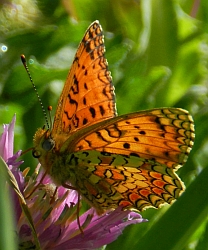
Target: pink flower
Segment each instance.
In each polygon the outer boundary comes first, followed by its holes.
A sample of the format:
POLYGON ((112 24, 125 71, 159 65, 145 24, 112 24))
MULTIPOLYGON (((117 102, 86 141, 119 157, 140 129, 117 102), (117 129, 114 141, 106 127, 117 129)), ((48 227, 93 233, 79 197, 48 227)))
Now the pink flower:
POLYGON ((0 154, 7 163, 17 183, 19 191, 11 190, 11 196, 13 200, 16 223, 16 231, 19 238, 19 248, 23 249, 48 249, 53 250, 84 249, 96 249, 112 242, 120 235, 125 227, 131 224, 136 224, 146 221, 137 213, 129 211, 124 211, 119 207, 113 211, 100 216, 98 216, 93 208, 89 209, 79 217, 80 223, 83 229, 84 235, 80 230, 77 223, 77 212, 78 196, 76 191, 66 189, 63 187, 59 187, 55 197, 54 194, 56 187, 47 175, 41 183, 39 183, 44 173, 38 165, 31 177, 27 176, 27 170, 21 171, 18 166, 24 162, 17 160, 21 153, 20 151, 13 155, 13 147, 15 116, 14 116, 11 123, 3 126, 4 131, 0 137, 0 154))

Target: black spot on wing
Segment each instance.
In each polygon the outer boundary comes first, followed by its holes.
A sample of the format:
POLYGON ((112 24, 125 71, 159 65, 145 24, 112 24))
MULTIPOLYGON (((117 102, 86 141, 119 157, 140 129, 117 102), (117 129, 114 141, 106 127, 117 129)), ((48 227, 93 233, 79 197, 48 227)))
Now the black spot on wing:
POLYGON ((129 154, 131 155, 129 156, 140 157, 139 154, 133 152, 129 154))
POLYGON ((86 125, 88 121, 85 117, 83 120, 83 125, 86 125))
POLYGON ((103 106, 100 105, 99 108, 100 112, 102 116, 105 114, 105 108, 104 110, 103 106))
POLYGON ((83 104, 86 105, 86 98, 84 96, 83 100, 83 104))
POLYGON ((124 143, 123 146, 125 149, 129 149, 130 148, 130 144, 128 143, 124 143))
POLYGON ((79 83, 77 79, 76 75, 73 76, 74 84, 73 84, 71 89, 73 93, 74 94, 78 94, 79 92, 79 87, 78 83, 79 83))
POLYGON ((166 157, 169 157, 169 153, 170 152, 166 151, 164 153, 166 157))
POLYGON ((96 114, 95 109, 92 107, 90 107, 89 110, 91 114, 92 118, 95 118, 96 114))
POLYGON ((84 87, 87 91, 88 89, 88 88, 86 83, 84 83, 84 87))

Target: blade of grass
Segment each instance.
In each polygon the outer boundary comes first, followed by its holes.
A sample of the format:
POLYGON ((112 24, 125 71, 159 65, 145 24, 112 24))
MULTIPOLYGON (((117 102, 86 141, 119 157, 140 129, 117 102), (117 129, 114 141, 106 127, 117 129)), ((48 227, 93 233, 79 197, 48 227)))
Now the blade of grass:
POLYGON ((15 231, 14 221, 14 217, 12 212, 13 210, 11 201, 7 186, 6 185, 6 181, 8 180, 4 162, 2 160, 0 156, 0 191, 1 189, 0 196, 0 249, 5 249, 16 250, 17 248, 17 242, 15 242, 15 234, 14 229, 15 231))

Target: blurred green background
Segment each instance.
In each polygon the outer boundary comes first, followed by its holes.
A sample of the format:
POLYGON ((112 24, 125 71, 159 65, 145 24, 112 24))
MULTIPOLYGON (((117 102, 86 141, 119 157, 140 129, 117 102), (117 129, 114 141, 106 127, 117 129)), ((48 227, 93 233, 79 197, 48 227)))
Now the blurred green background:
MULTIPOLYGON (((52 105, 54 114, 57 101, 78 45, 82 38, 85 31, 92 21, 99 20, 103 28, 105 36, 106 54, 116 91, 118 113, 121 114, 159 107, 179 107, 189 110, 195 120, 196 138, 193 149, 185 166, 177 172, 187 187, 186 192, 171 206, 166 206, 159 210, 151 209, 146 210, 141 215, 150 222, 127 227, 117 241, 107 246, 107 250, 120 248, 124 249, 173 250, 204 250, 208 249, 208 100, 208 0, 202 0, 95 0, 47 0, 9 1, 5 0, 0 2, 0 124, 10 122, 14 113, 18 116, 15 131, 15 151, 20 149, 25 150, 32 146, 32 139, 36 129, 44 125, 44 117, 32 86, 20 60, 20 55, 25 53, 32 77, 36 85, 45 107, 52 105)), ((34 167, 37 163, 29 153, 23 156, 25 162, 23 167, 34 167)))

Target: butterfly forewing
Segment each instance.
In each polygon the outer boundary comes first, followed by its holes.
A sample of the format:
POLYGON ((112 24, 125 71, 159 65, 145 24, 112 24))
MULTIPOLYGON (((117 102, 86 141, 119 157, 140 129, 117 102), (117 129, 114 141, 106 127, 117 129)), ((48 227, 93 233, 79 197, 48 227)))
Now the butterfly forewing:
POLYGON ((68 134, 85 127, 110 118, 116 116, 115 97, 114 90, 110 73, 108 69, 107 61, 104 56, 105 49, 104 46, 104 39, 102 29, 98 21, 94 21, 90 26, 86 32, 79 46, 71 68, 58 103, 53 126, 52 134, 54 135, 64 133, 68 134))

